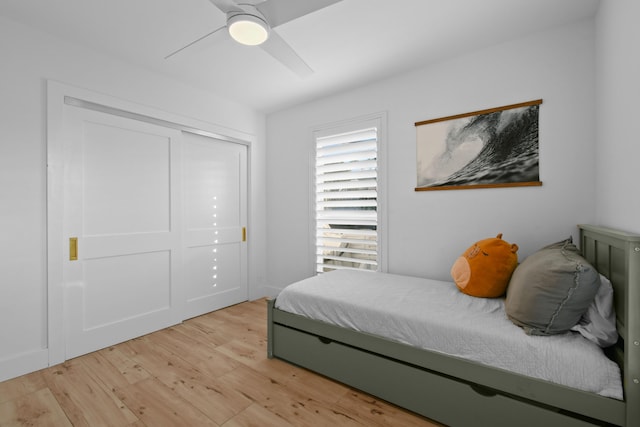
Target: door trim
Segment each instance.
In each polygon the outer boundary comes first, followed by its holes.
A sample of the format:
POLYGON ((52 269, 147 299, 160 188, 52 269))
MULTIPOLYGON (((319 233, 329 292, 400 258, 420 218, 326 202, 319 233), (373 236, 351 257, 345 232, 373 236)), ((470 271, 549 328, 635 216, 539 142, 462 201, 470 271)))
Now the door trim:
MULTIPOLYGON (((130 114, 136 119, 145 118, 162 123, 167 127, 178 128, 183 131, 200 134, 207 136, 214 135, 219 139, 248 146, 249 150, 255 139, 253 135, 149 107, 107 95, 72 86, 48 79, 47 84, 47 311, 47 338, 48 362, 50 366, 64 362, 66 358, 63 268, 66 241, 63 234, 64 194, 64 161, 63 148, 65 131, 64 126, 65 110, 70 102, 81 102, 83 108, 102 108, 115 115, 130 114)), ((250 198, 247 197, 248 211, 250 213, 250 198)), ((250 155, 248 157, 248 170, 250 170, 250 155)))

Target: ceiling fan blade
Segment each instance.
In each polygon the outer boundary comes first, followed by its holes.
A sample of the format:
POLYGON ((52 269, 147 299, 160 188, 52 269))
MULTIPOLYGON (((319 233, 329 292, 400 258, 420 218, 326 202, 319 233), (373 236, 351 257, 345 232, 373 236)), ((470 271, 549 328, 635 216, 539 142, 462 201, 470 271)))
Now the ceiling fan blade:
POLYGON ((237 5, 235 1, 231 0, 209 0, 211 3, 224 13, 226 14, 233 11, 242 11, 242 9, 237 5))
POLYGON ((227 26, 223 26, 178 49, 165 56, 164 60, 176 57, 180 57, 188 52, 192 53, 199 52, 209 49, 222 40, 227 37, 228 34, 226 30, 227 26))
MULTIPOLYGON (((316 11, 338 2, 342 0, 267 0, 255 6, 266 18, 272 28, 276 27, 297 18, 316 11)), ((220 0, 209 0, 215 4, 220 0)), ((226 2, 227 0, 222 0, 226 2)))
POLYGON ((260 45, 260 47, 292 71, 301 77, 306 77, 313 74, 313 70, 301 59, 291 46, 286 43, 283 38, 279 36, 276 32, 272 30, 266 42, 260 45))

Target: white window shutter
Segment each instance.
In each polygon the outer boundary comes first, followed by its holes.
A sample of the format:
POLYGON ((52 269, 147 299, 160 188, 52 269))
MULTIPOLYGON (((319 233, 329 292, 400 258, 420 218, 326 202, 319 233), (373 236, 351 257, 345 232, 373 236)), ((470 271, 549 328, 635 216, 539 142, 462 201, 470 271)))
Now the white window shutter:
POLYGON ((316 220, 316 272, 320 273, 338 269, 357 269, 378 270, 378 169, 377 165, 378 139, 376 128, 366 128, 356 131, 325 136, 316 138, 315 210, 316 220))

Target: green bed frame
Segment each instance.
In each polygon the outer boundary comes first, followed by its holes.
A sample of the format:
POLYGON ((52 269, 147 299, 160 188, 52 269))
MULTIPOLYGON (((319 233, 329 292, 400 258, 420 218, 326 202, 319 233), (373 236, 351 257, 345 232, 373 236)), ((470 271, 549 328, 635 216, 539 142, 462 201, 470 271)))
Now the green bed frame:
POLYGON ((605 425, 640 427, 640 236, 597 226, 580 225, 580 246, 584 256, 603 274, 611 280, 615 290, 615 304, 620 342, 609 350, 610 356, 620 365, 623 375, 624 401, 608 398, 461 359, 391 341, 381 337, 336 326, 279 310, 275 306, 275 300, 268 300, 268 357, 281 359, 311 370, 449 426, 503 426, 560 427, 605 425))

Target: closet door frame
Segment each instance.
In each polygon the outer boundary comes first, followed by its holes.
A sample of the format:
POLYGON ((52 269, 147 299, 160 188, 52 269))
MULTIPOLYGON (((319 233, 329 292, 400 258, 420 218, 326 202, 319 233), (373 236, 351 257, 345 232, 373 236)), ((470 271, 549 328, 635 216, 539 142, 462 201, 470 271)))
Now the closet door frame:
MULTIPOLYGON (((251 145, 254 139, 252 135, 149 107, 99 93, 50 80, 47 84, 47 293, 47 341, 44 345, 47 349, 49 366, 64 362, 66 358, 65 317, 64 299, 65 285, 63 281, 63 267, 69 248, 65 246, 65 238, 63 234, 64 202, 64 165, 65 111, 70 105, 120 115, 179 130, 211 137, 221 140, 247 146, 247 178, 250 183, 251 159, 251 145)), ((250 203, 250 187, 247 196, 247 211, 251 212, 250 203)), ((248 222, 247 227, 252 227, 248 222)))

